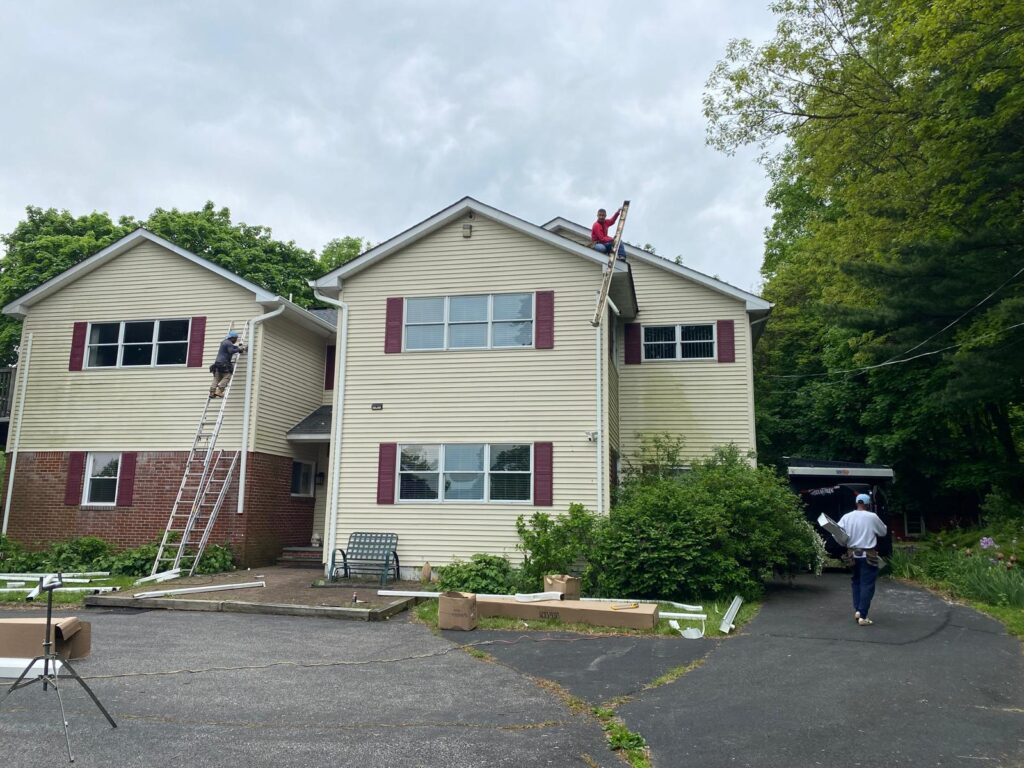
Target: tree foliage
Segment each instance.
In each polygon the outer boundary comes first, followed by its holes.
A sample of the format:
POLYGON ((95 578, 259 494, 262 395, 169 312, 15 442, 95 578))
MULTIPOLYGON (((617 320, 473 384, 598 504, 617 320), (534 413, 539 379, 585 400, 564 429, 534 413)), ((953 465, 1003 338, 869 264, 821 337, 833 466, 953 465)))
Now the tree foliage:
MULTIPOLYGON (((302 306, 312 306, 315 302, 308 282, 358 254, 364 244, 361 238, 345 237, 333 240, 326 246, 320 260, 313 252, 274 238, 269 227, 232 222, 230 210, 208 202, 196 212, 157 208, 145 221, 124 216, 115 223, 108 214, 99 211, 78 217, 67 211, 28 206, 25 218, 8 234, 0 236, 6 253, 0 263, 0 307, 23 295, 138 228, 143 227, 183 248, 302 306)), ((16 360, 21 331, 21 321, 3 315, 0 319, 0 364, 9 365, 16 360)))
POLYGON ((762 458, 776 459, 785 453, 883 461, 895 465, 904 505, 975 507, 992 488, 1024 498, 1022 384, 1024 373, 1024 217, 1024 4, 987 0, 783 0, 772 5, 779 18, 775 37, 762 45, 734 40, 710 77, 705 98, 710 143, 727 152, 743 145, 759 145, 774 183, 768 201, 775 214, 766 238, 764 294, 777 305, 757 353, 758 426, 762 458))

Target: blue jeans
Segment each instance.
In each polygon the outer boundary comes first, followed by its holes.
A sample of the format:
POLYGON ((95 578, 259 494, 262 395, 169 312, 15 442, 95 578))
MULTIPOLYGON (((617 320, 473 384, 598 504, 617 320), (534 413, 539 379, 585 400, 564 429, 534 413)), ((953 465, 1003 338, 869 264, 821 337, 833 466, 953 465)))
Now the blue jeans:
MULTIPOLYGON (((614 243, 595 243, 593 246, 594 249, 604 254, 609 253, 613 244, 614 243)), ((626 256, 624 245, 620 243, 618 251, 618 258, 625 260, 626 256)))
POLYGON ((870 565, 865 558, 854 558, 853 573, 851 581, 852 585, 852 596, 854 609, 860 613, 861 618, 867 618, 871 602, 874 595, 876 582, 880 567, 870 565))

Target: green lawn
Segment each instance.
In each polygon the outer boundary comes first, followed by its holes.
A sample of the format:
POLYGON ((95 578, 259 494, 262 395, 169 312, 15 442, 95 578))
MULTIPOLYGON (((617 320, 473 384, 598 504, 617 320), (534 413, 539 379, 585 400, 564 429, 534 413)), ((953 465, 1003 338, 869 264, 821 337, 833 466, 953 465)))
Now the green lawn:
MULTIPOLYGON (((132 586, 138 577, 118 576, 114 576, 106 578, 96 579, 87 584, 68 584, 69 587, 113 586, 123 588, 132 586)), ((46 606, 45 596, 30 603, 25 600, 26 592, 0 592, 0 604, 16 604, 28 606, 46 606)), ((78 592, 63 592, 57 589, 54 593, 53 604, 64 606, 78 606, 82 604, 83 597, 90 593, 78 592)), ((30 589, 36 585, 34 581, 25 579, 25 589, 30 589)), ((9 584, 0 579, 0 588, 7 588, 9 584)))

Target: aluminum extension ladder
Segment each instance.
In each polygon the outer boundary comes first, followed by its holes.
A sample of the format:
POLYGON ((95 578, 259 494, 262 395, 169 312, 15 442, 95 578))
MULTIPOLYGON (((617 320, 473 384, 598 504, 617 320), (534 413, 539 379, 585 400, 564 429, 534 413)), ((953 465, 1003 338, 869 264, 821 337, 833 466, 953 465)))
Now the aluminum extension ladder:
POLYGON ((618 220, 613 244, 608 256, 608 262, 605 268, 601 289, 598 298, 594 316, 591 325, 596 328, 600 326, 604 315, 616 262, 626 219, 630 204, 630 200, 624 200, 618 220))
MULTIPOLYGON (((237 376, 233 375, 221 398, 207 398, 195 435, 175 501, 151 571, 152 576, 177 571, 194 575, 234 476, 239 460, 240 451, 225 451, 217 449, 216 444, 225 416, 232 389, 237 376), (213 403, 219 404, 215 409, 210 409, 213 403)), ((239 344, 245 345, 249 327, 247 322, 243 328, 239 344)), ((237 352, 232 358, 232 365, 236 363, 239 357, 237 352)))

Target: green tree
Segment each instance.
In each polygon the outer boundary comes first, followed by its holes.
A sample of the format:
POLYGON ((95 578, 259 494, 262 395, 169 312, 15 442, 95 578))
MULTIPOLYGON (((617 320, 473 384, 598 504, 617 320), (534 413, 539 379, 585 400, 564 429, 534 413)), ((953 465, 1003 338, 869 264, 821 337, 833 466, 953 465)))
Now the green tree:
POLYGON ((349 262, 371 247, 370 242, 358 237, 346 236, 339 238, 334 238, 323 247, 319 259, 319 266, 321 274, 325 274, 349 262))
POLYGON ((762 146, 774 183, 768 202, 776 209, 765 255, 766 296, 778 305, 758 358, 759 423, 762 440, 776 456, 794 450, 838 451, 895 464, 906 502, 973 504, 993 487, 1023 499, 1021 392, 1024 301, 1024 79, 1024 4, 986 0, 784 0, 771 6, 780 18, 775 37, 761 46, 734 40, 709 79, 705 101, 710 143, 728 152, 748 143, 762 146))

